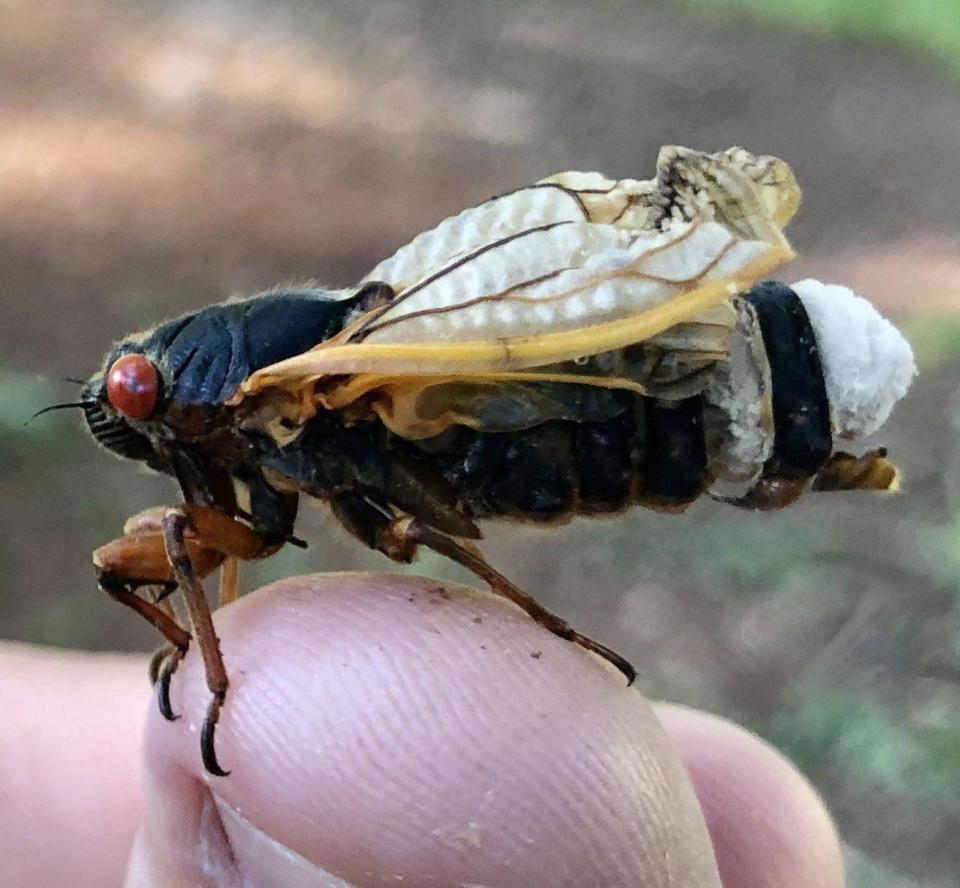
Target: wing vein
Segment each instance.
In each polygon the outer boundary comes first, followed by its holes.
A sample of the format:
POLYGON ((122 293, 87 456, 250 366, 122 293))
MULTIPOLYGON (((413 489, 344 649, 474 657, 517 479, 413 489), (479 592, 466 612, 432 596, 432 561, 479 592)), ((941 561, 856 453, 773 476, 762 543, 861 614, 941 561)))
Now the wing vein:
POLYGON ((560 298, 567 294, 561 294, 555 297, 548 297, 541 300, 535 300, 528 297, 513 296, 509 295, 518 290, 533 286, 553 278, 570 268, 561 268, 528 280, 519 282, 494 294, 476 297, 453 306, 441 306, 417 310, 394 318, 385 319, 382 323, 370 326, 366 331, 367 335, 380 331, 390 326, 424 316, 451 312, 469 308, 490 301, 502 300, 529 303, 540 301, 550 301, 556 298, 560 298))
POLYGON ((357 340, 362 339, 370 330, 371 325, 386 311, 392 309, 419 291, 481 255, 513 241, 532 234, 543 232, 565 225, 572 224, 571 220, 562 220, 511 233, 507 236, 483 245, 442 268, 401 292, 396 299, 389 303, 373 317, 369 317, 355 332, 353 338, 357 340))
MULTIPOLYGON (((425 316, 450 314, 468 309, 484 303, 499 301, 524 305, 543 305, 563 300, 597 287, 608 281, 625 277, 644 280, 670 287, 681 288, 695 283, 700 280, 714 268, 738 241, 732 236, 697 274, 681 279, 673 279, 651 274, 629 266, 621 270, 593 277, 574 287, 549 296, 529 296, 517 295, 518 291, 554 278, 566 271, 575 270, 568 267, 557 269, 534 278, 519 282, 496 293, 477 297, 449 306, 441 306, 422 309, 385 320, 378 324, 374 318, 363 330, 363 334, 368 336, 392 326, 425 316)), ((694 225, 674 241, 654 248, 638 258, 637 262, 645 261, 668 247, 678 244, 690 237, 698 225, 694 225)))

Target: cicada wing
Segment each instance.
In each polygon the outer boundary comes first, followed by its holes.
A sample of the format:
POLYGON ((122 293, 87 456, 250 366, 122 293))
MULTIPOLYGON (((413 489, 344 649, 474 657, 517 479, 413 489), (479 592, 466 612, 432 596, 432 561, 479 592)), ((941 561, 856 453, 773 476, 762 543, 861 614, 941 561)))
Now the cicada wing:
POLYGON ((509 236, 559 222, 583 222, 610 225, 626 231, 663 231, 671 222, 711 218, 749 239, 771 240, 785 226, 799 205, 800 192, 789 166, 780 159, 769 155, 758 156, 737 147, 715 155, 676 146, 665 146, 658 156, 656 176, 650 180, 610 179, 597 172, 562 172, 468 208, 422 233, 375 267, 363 281, 389 281, 399 293, 453 261, 509 236))
POLYGON ((681 325, 668 343, 651 342, 566 363, 519 371, 478 374, 399 376, 361 373, 315 384, 310 402, 329 410, 358 410, 358 420, 374 412, 392 431, 411 440, 436 436, 453 424, 489 431, 509 431, 527 428, 549 420, 600 421, 614 417, 631 402, 630 394, 648 394, 667 399, 679 399, 703 392, 713 379, 717 363, 726 358, 726 344, 735 314, 726 304, 710 312, 714 320, 707 325, 681 325))
POLYGON ((682 323, 697 323, 700 316, 749 287, 793 255, 782 236, 772 242, 740 238, 718 223, 697 221, 673 225, 667 232, 627 233, 612 226, 589 223, 561 223, 519 233, 459 259, 404 290, 384 309, 374 311, 338 336, 308 352, 258 371, 242 387, 246 395, 268 386, 311 381, 324 376, 365 373, 408 376, 495 374, 527 370, 584 358, 644 342, 682 323))
POLYGON ((375 391, 374 396, 364 403, 367 412, 376 414, 385 425, 398 435, 411 440, 433 438, 455 425, 491 432, 504 432, 526 429, 551 420, 565 420, 581 422, 598 422, 613 418, 629 408, 625 391, 566 382, 452 379, 434 382, 420 378, 413 384, 390 380, 375 391))
POLYGON ((715 156, 673 147, 662 152, 656 180, 608 180, 596 174, 565 173, 467 210, 423 234, 373 270, 365 280, 383 280, 397 294, 312 350, 261 370, 247 379, 233 401, 277 387, 302 405, 316 401, 337 410, 374 390, 404 399, 411 417, 423 390, 448 383, 505 384, 524 381, 652 391, 678 382, 724 356, 732 323, 730 316, 717 321, 733 295, 746 289, 793 255, 780 229, 800 198, 787 166, 774 158, 758 158, 736 149, 715 156), (652 346, 634 366, 606 366, 623 362, 623 351, 640 343, 652 346), (650 366, 650 355, 670 358, 650 366))

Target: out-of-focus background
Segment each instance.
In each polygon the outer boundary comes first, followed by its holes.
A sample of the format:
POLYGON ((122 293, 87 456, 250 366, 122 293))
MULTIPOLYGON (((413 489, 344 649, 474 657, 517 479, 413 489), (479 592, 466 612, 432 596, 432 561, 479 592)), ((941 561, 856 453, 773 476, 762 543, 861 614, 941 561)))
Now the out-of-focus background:
MULTIPOLYGON (((75 394, 65 376, 88 376, 113 339, 181 311, 283 282, 312 278, 345 287, 423 228, 466 206, 558 170, 573 168, 646 179, 664 142, 717 150, 736 144, 788 158, 806 192, 791 234, 801 258, 787 280, 811 274, 855 286, 903 323, 916 348, 923 375, 882 436, 905 471, 903 496, 814 495, 782 514, 752 516, 705 501, 680 518, 640 513, 543 532, 488 527, 491 560, 549 605, 635 661, 646 693, 724 713, 767 736, 808 773, 835 813, 847 847, 851 885, 873 888, 960 886, 960 539, 960 8, 949 2, 698 0, 674 4, 623 2, 299 2, 3 0, 0 13, 0 598, 3 637, 88 649, 150 649, 157 641, 146 627, 96 592, 88 553, 119 531, 126 514, 174 498, 172 483, 111 458, 88 441, 79 414, 55 413, 22 427, 31 411, 75 394)), ((294 571, 389 567, 344 537, 319 507, 304 509, 299 532, 313 544, 244 573, 247 585, 294 571)), ((456 577, 452 567, 426 557, 416 569, 456 577)))

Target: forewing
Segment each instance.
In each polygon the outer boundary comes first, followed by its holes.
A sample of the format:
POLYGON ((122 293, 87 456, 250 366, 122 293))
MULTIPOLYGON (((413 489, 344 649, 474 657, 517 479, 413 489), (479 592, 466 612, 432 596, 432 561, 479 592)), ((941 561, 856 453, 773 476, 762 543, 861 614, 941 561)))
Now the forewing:
POLYGON ((511 235, 559 222, 583 222, 612 225, 627 231, 663 231, 671 224, 695 219, 714 220, 749 239, 774 240, 799 206, 800 192, 789 166, 774 156, 752 154, 738 147, 714 155, 676 146, 665 146, 658 156, 656 176, 651 180, 611 179, 595 172, 566 171, 468 208, 422 233, 378 265, 365 277, 363 281, 388 281, 399 292, 455 260, 511 235))
MULTIPOLYGON (((661 153, 655 181, 610 180, 596 174, 564 173, 472 208, 420 235, 364 278, 387 282, 397 295, 308 352, 259 371, 245 382, 234 401, 274 386, 308 409, 315 402, 337 410, 374 391, 409 418, 418 413, 425 391, 452 393, 463 382, 497 387, 512 397, 514 382, 560 383, 648 392, 680 387, 724 357, 732 324, 729 300, 793 255, 780 230, 800 199, 788 167, 774 158, 758 158, 739 149, 715 155, 669 147, 661 153), (623 356, 640 342, 646 344, 638 360, 623 356)), ((474 397, 466 418, 481 413, 474 397)))
POLYGON ((612 417, 633 400, 623 395, 648 394, 675 400, 703 392, 710 383, 719 362, 725 362, 736 313, 727 302, 705 313, 698 322, 675 325, 668 332, 645 343, 563 363, 522 370, 491 373, 399 376, 364 373, 315 382, 308 397, 308 412, 317 405, 329 410, 355 412, 358 420, 373 411, 393 432, 414 439, 433 437, 454 424, 490 431, 506 431, 526 428, 548 420, 598 421, 612 417))
POLYGON ((650 339, 679 323, 696 321, 698 316, 743 290, 791 256, 787 243, 743 239, 718 223, 697 221, 673 226, 667 233, 626 233, 612 226, 587 223, 561 223, 512 235, 508 240, 461 258, 401 292, 392 303, 316 349, 258 372, 243 386, 246 393, 296 377, 305 379, 337 374, 445 375, 518 371, 587 357, 650 339))

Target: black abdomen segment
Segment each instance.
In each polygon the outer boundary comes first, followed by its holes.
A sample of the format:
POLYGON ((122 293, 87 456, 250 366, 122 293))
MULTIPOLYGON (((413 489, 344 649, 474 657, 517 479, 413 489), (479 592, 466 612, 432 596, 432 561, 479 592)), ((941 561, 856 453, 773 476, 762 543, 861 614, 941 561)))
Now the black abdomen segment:
POLYGON ((771 464, 765 467, 765 474, 798 479, 811 478, 825 464, 832 451, 832 435, 829 404, 816 338, 807 313, 798 295, 788 285, 775 281, 763 281, 742 297, 752 304, 757 314, 770 367, 775 437, 771 464))
POLYGON ((593 515, 617 512, 633 504, 674 511, 702 495, 707 481, 701 398, 695 397, 672 403, 637 397, 630 408, 612 420, 582 423, 554 420, 523 431, 504 433, 463 432, 454 454, 431 454, 442 465, 445 479, 456 489, 471 515, 477 518, 503 516, 536 521, 551 521, 577 514, 593 515))
POLYGON ((674 506, 692 502, 705 490, 707 459, 703 422, 703 404, 700 395, 672 402, 662 401, 651 398, 645 399, 648 451, 645 466, 646 494, 650 505, 674 506))

